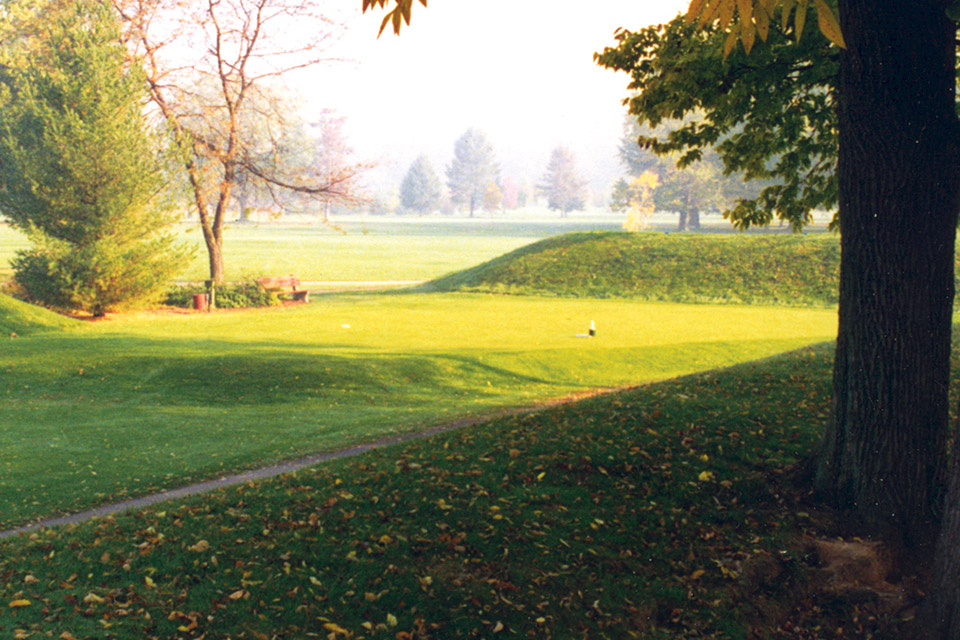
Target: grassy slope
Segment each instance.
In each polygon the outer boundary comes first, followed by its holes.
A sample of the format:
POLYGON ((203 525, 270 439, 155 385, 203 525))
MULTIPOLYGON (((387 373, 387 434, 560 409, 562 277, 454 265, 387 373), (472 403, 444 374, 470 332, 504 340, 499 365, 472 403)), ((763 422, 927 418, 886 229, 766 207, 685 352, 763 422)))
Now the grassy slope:
POLYGON ((504 406, 516 406, 593 387, 628 384, 669 377, 765 356, 833 336, 836 315, 826 310, 655 305, 616 300, 531 299, 462 295, 326 297, 308 306, 260 311, 165 316, 134 314, 85 325, 78 331, 38 335, 9 341, 0 352, 0 524, 7 525, 244 468, 344 445, 504 406), (576 339, 594 319, 600 332, 595 340, 576 339))
POLYGON ((782 469, 812 449, 828 409, 831 347, 823 346, 737 367, 664 382, 523 417, 511 418, 334 463, 281 478, 103 521, 0 543, 0 602, 21 602, 0 619, 0 631, 119 639, 276 637, 433 638, 527 637, 532 638, 867 638, 891 619, 879 618, 870 599, 833 600, 810 589, 807 555, 797 542, 809 522, 803 508, 784 504, 777 481, 782 469))
POLYGON ((647 233, 594 232, 569 234, 542 240, 470 269, 439 278, 426 286, 431 291, 465 291, 587 297, 629 297, 680 302, 723 302, 813 306, 831 306, 837 303, 839 256, 839 239, 831 235, 690 235, 647 233))
POLYGON ((0 293, 0 340, 15 337, 23 337, 37 333, 51 331, 59 331, 76 326, 77 322, 39 307, 25 303, 0 293))

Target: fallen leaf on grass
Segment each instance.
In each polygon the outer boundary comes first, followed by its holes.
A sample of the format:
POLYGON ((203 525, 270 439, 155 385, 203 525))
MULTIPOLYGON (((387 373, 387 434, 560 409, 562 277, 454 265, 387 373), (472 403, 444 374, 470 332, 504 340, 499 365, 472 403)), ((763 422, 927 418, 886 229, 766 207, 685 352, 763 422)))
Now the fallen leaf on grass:
POLYGON ((192 546, 188 547, 189 550, 194 552, 201 553, 206 551, 210 548, 210 544, 205 540, 202 539, 192 546))
POLYGON ((349 636, 350 634, 347 630, 340 626, 334 623, 326 623, 322 626, 325 630, 330 631, 334 634, 340 634, 349 636))
POLYGON ((18 608, 23 607, 30 606, 31 602, 26 599, 18 599, 10 602, 8 607, 14 608, 18 608))

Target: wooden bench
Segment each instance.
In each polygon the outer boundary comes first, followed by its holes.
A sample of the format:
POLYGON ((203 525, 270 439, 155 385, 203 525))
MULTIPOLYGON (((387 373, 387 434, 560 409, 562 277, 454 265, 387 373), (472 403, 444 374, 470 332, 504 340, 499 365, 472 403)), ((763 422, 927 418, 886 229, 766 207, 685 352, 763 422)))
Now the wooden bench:
POLYGON ((260 286, 269 291, 276 291, 278 295, 289 296, 298 301, 309 302, 309 291, 305 289, 301 288, 301 283, 298 277, 291 275, 290 276, 272 277, 266 277, 258 278, 257 282, 260 286))

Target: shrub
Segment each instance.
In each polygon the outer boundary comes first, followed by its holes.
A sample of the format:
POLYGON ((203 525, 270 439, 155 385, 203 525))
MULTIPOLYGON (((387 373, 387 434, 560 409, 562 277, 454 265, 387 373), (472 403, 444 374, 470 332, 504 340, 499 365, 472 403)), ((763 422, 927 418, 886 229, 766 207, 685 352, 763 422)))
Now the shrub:
MULTIPOLYGON (((255 281, 217 286, 215 294, 215 303, 218 308, 246 308, 270 306, 277 306, 282 302, 275 292, 268 291, 259 286, 255 281)), ((193 295, 207 293, 206 287, 202 285, 186 285, 174 287, 168 290, 164 299, 164 303, 170 306, 183 307, 191 307, 193 303, 193 295)))
POLYGON ((15 282, 24 292, 28 300, 50 307, 71 310, 85 310, 96 316, 104 315, 108 311, 147 305, 157 300, 178 265, 174 260, 186 254, 167 235, 129 243, 114 243, 112 238, 80 246, 43 237, 36 237, 34 249, 18 252, 12 263, 15 273, 15 282))

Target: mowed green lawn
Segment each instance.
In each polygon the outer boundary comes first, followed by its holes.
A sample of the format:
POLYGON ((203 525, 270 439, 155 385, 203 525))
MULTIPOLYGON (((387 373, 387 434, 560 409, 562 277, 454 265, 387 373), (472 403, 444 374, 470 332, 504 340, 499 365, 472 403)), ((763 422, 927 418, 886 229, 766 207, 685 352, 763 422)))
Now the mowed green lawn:
POLYGON ((836 311, 753 307, 652 304, 615 300, 566 300, 458 294, 323 296, 306 306, 209 314, 128 314, 66 330, 1 340, 0 359, 0 527, 5 528, 47 516, 265 464, 508 407, 531 404, 591 388, 635 384, 754 359, 835 337, 836 311), (593 320, 599 333, 595 339, 576 338, 593 320))
MULTIPOLYGON (((415 281, 426 280, 475 265, 545 237, 565 232, 617 228, 619 222, 557 221, 522 222, 454 219, 439 222, 402 219, 347 221, 335 228, 319 225, 266 224, 229 225, 225 230, 224 245, 227 278, 233 281, 273 275, 295 274, 305 281, 415 281)), ((207 278, 207 258, 198 226, 185 223, 176 227, 183 239, 195 249, 194 258, 176 275, 179 280, 199 281, 207 278)), ((30 246, 25 236, 7 225, 0 224, 0 282, 13 275, 9 264, 16 251, 30 246)))

